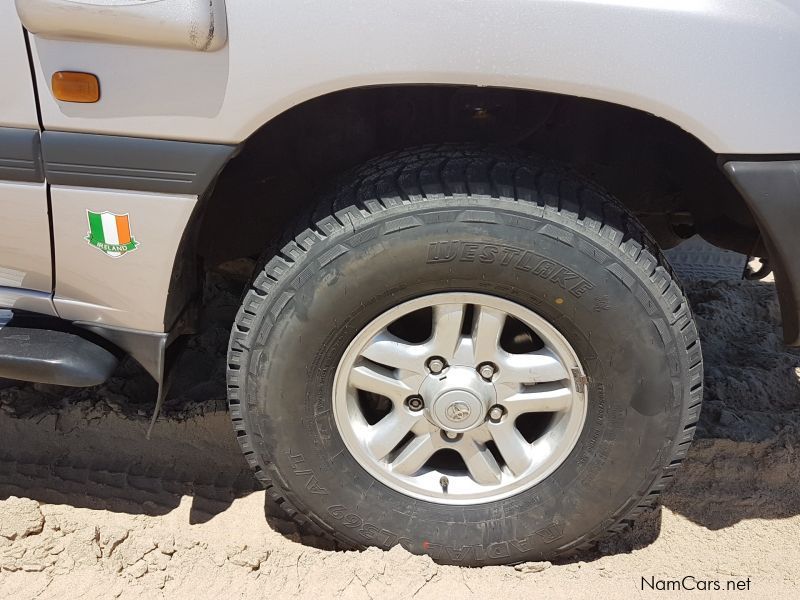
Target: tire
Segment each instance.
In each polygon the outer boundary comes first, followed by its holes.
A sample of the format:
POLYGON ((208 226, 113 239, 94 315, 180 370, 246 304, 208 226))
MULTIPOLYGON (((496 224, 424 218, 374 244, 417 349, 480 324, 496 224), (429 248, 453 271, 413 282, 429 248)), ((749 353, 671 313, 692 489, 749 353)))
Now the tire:
POLYGON ((228 395, 234 429, 246 458, 269 493, 295 520, 349 548, 402 546, 413 553, 428 554, 439 563, 476 566, 549 559, 589 548, 597 540, 619 532, 655 503, 687 452, 699 416, 702 393, 702 359, 696 328, 687 302, 658 249, 635 220, 605 192, 562 167, 501 149, 447 146, 407 150, 369 162, 344 179, 319 206, 306 228, 268 261, 247 292, 233 328, 228 352, 228 395), (374 476, 345 442, 337 421, 334 386, 340 363, 365 327, 405 302, 441 293, 483 294, 536 314, 568 342, 579 360, 572 398, 586 398, 583 424, 569 454, 543 480, 502 498, 448 504, 413 496, 374 476))

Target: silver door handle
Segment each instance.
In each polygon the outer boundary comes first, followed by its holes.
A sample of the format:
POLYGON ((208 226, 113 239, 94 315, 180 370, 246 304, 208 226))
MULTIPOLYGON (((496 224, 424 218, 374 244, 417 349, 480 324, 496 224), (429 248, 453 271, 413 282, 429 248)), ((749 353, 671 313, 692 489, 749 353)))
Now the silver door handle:
POLYGON ((223 47, 227 39, 227 28, 225 0, 15 0, 17 12, 27 31, 47 38, 83 40, 207 51, 214 51, 223 47))

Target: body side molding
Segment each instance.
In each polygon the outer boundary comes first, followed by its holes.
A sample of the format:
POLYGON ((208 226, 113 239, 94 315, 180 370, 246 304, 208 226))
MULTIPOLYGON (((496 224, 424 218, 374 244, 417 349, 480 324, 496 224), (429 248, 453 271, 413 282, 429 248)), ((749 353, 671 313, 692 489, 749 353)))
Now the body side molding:
POLYGON ((44 182, 44 173, 42 167, 40 145, 40 132, 35 129, 27 129, 0 127, 0 180, 34 182, 44 182))
POLYGON ((236 150, 238 146, 79 133, 46 131, 42 135, 42 148, 46 176, 49 184, 182 194, 202 194, 236 150))

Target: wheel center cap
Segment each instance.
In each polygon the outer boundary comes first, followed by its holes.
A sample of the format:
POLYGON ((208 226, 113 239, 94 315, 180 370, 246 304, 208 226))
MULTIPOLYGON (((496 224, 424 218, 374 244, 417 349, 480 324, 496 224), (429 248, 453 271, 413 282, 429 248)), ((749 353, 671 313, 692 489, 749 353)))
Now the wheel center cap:
POLYGON ((493 386, 483 380, 475 370, 467 367, 450 367, 443 373, 427 377, 420 390, 426 406, 426 416, 430 422, 444 430, 454 432, 463 432, 478 426, 482 423, 495 395, 493 386))
MULTIPOLYGON (((452 397, 446 400, 447 404, 445 411, 445 415, 448 420, 455 423, 459 423, 463 422, 469 418, 474 410, 471 408, 470 403, 471 397, 466 400, 459 398, 451 401, 452 397)), ((438 403, 442 403, 445 399, 444 396, 459 396, 461 392, 455 391, 446 394, 438 399, 438 403)))
POLYGON ((478 396, 470 391, 461 389, 452 389, 444 391, 434 398, 430 411, 429 419, 436 425, 446 430, 459 432, 468 430, 480 424, 484 419, 489 404, 481 401, 478 396))

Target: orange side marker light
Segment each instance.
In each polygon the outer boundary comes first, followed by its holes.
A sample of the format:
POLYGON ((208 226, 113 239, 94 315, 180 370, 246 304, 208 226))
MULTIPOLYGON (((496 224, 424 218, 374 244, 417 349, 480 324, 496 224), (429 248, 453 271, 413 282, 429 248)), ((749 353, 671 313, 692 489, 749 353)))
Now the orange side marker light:
POLYGON ((93 103, 98 101, 100 97, 100 91, 99 82, 96 76, 89 73, 66 71, 60 71, 54 73, 51 80, 51 86, 54 97, 58 100, 66 102, 87 103, 93 103))

